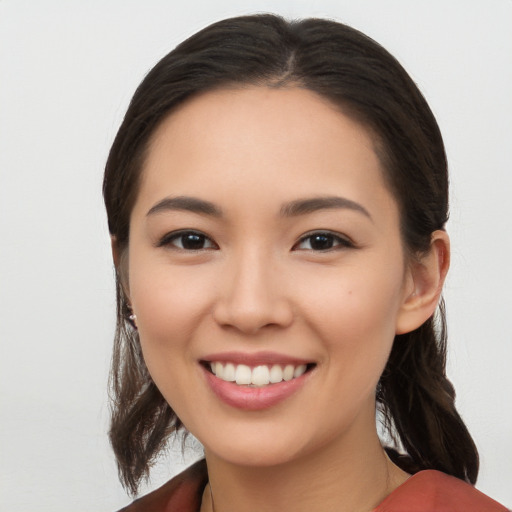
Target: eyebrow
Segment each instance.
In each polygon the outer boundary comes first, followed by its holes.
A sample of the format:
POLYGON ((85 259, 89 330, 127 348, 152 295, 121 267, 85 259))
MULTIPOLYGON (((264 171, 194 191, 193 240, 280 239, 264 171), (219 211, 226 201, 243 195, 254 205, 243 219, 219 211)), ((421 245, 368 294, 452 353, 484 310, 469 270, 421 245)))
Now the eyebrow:
MULTIPOLYGON (((373 220, 369 212, 360 204, 349 199, 338 196, 326 196, 324 197, 315 197, 295 200, 285 204, 281 207, 280 212, 281 216, 286 217, 293 217, 307 214, 326 209, 348 209, 362 213, 371 220, 373 220)), ((167 211, 187 211, 199 214, 217 217, 222 217, 222 210, 212 202, 194 197, 186 196, 177 196, 175 197, 168 197, 163 199, 150 208, 146 216, 148 216, 167 211)))
POLYGON ((298 216, 315 212, 319 210, 328 209, 348 209, 362 213, 371 220, 373 220, 368 210, 358 203, 349 199, 337 196, 327 196, 323 197, 318 197, 295 200, 284 205, 281 209, 281 216, 288 217, 298 216))
POLYGON ((210 216, 219 217, 223 214, 219 208, 211 202, 193 197, 185 196, 177 196, 175 197, 167 197, 157 203, 148 211, 147 216, 153 215, 165 211, 187 211, 210 216))

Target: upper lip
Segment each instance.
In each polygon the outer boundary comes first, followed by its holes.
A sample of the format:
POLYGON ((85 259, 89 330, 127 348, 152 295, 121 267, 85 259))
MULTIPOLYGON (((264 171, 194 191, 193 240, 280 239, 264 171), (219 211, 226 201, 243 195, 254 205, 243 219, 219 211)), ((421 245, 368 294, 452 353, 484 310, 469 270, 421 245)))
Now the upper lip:
POLYGON ((201 361, 208 362, 227 362, 235 364, 244 364, 248 366, 269 365, 279 364, 284 365, 292 364, 296 366, 313 363, 313 361, 269 351, 250 353, 233 351, 209 354, 201 358, 201 361))

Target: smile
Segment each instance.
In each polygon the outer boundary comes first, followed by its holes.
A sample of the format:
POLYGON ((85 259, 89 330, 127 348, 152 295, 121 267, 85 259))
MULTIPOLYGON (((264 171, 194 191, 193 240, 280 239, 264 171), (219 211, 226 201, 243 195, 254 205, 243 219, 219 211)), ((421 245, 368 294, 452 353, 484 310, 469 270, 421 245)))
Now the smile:
POLYGON ((300 391, 313 374, 318 364, 306 360, 270 352, 261 352, 254 354, 249 354, 237 352, 225 352, 216 354, 211 354, 200 361, 206 383, 216 397, 226 404, 237 409, 253 411, 267 409, 287 400, 300 391))
POLYGON ((296 365, 289 364, 283 365, 276 364, 272 365, 260 365, 253 367, 243 364, 239 364, 215 362, 211 362, 210 365, 211 372, 220 379, 227 382, 233 382, 238 385, 262 387, 294 379, 299 377, 307 371, 308 365, 304 364, 296 365))

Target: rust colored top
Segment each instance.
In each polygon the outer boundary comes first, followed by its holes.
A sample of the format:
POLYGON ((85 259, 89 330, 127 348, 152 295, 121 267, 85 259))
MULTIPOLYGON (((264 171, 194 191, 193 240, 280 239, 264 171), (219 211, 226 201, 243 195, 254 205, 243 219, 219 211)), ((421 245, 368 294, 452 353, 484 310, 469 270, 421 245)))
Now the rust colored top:
MULTIPOLYGON (((434 470, 424 470, 415 474, 390 494, 371 512, 507 512, 506 508, 479 491, 469 484, 459 479, 434 470)), ((205 461, 200 460, 161 487, 136 501, 118 512, 199 512, 203 490, 208 480, 205 461)))

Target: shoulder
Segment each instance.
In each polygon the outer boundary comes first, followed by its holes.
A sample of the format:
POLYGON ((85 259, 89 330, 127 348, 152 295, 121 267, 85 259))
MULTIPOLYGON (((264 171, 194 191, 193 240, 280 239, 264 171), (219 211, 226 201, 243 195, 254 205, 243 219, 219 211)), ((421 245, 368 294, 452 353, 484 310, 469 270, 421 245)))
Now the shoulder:
POLYGON ((411 477, 386 498, 373 512, 507 512, 506 508, 479 491, 469 484, 459 479, 434 470, 425 470, 417 473, 411 477))
POLYGON ((197 512, 200 507, 202 493, 207 481, 207 475, 206 464, 204 460, 200 460, 156 490, 138 499, 131 504, 119 511, 120 512, 197 512))

